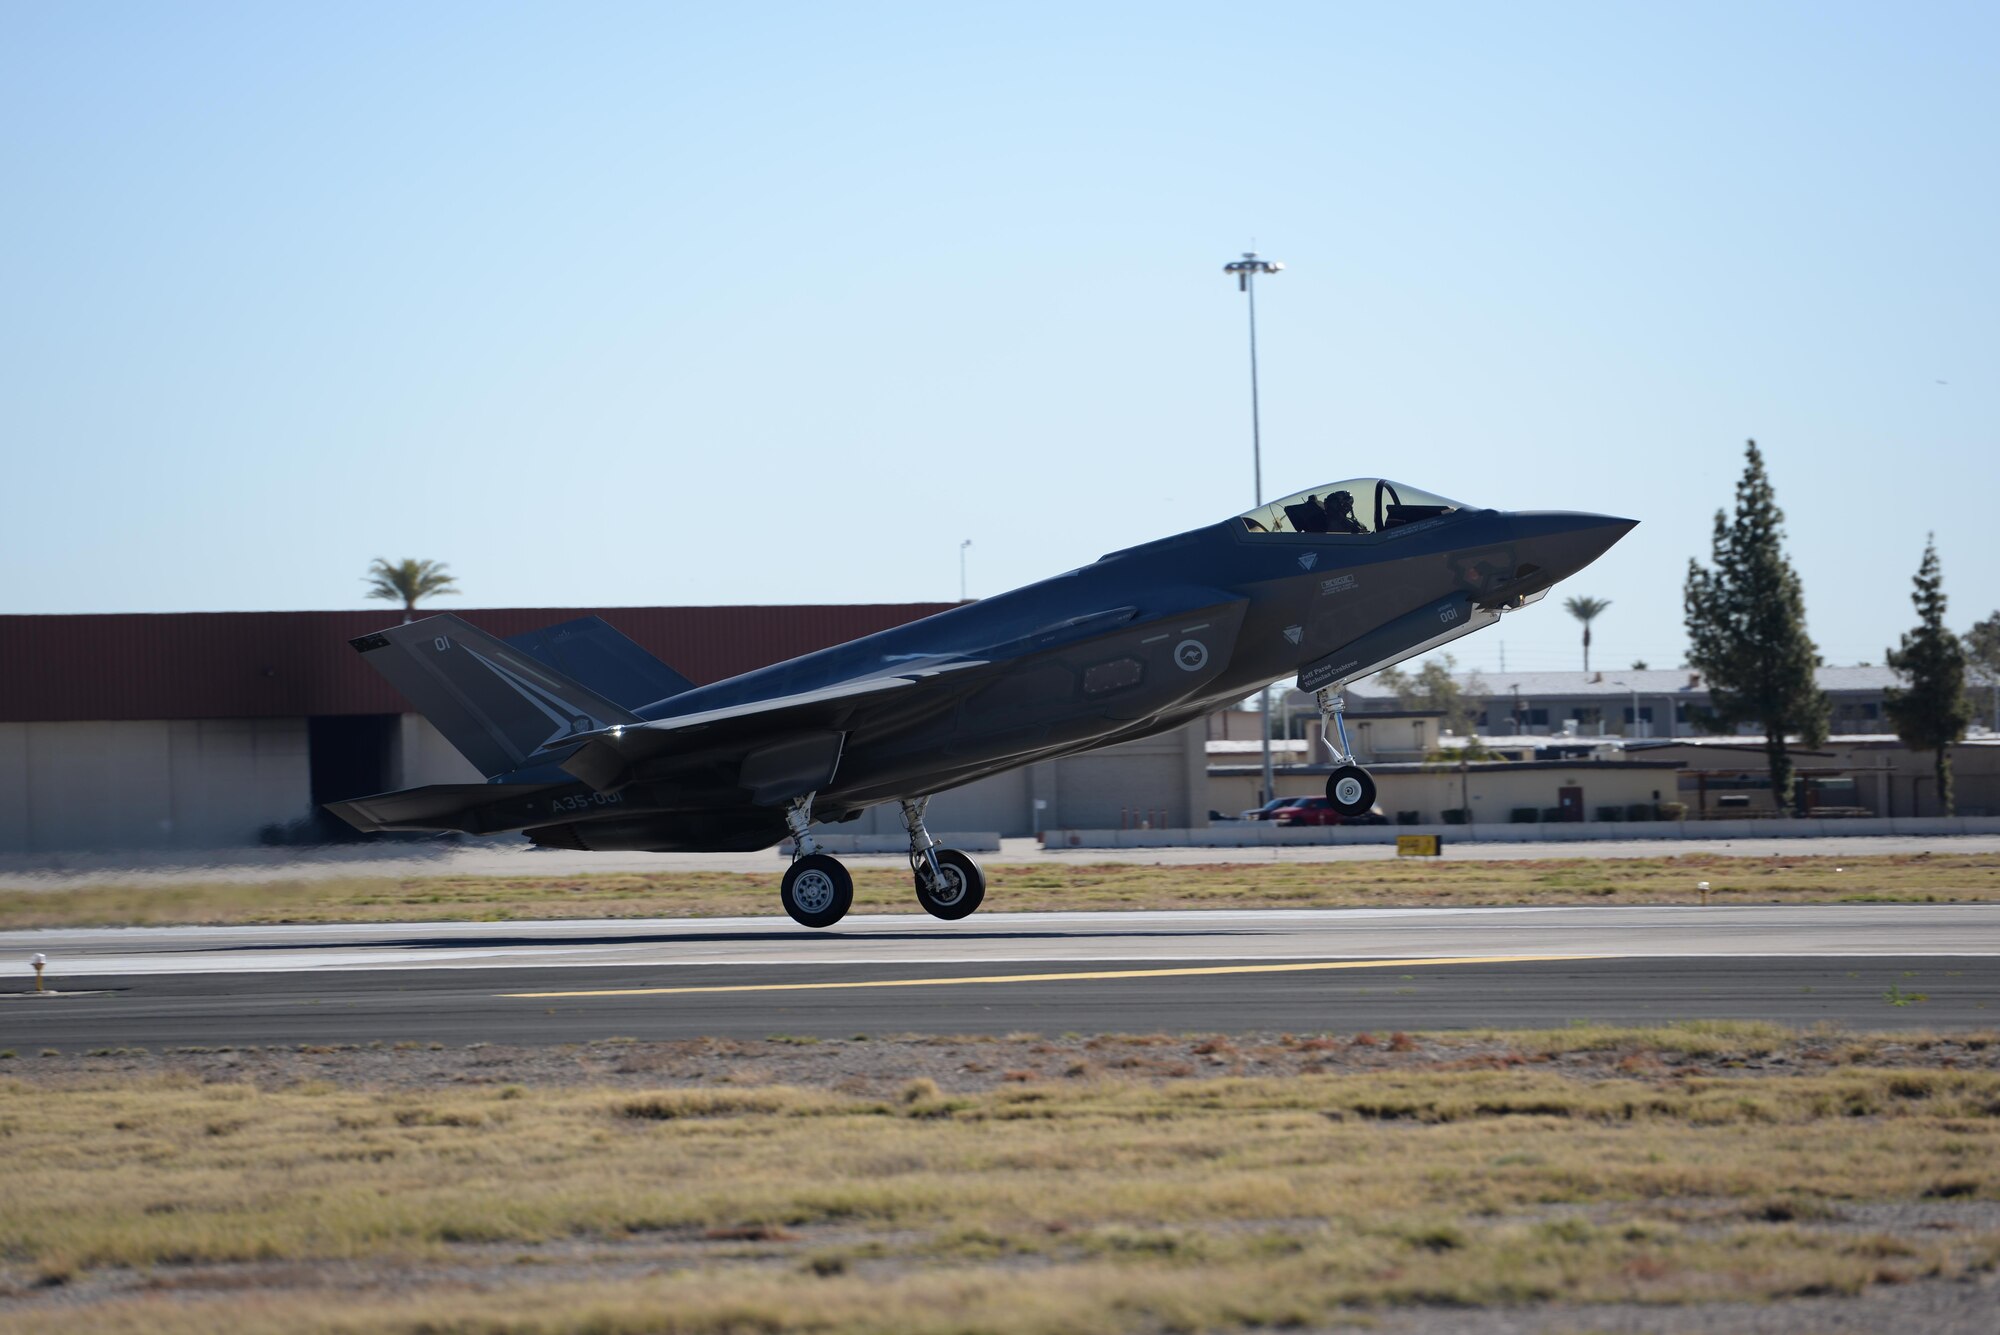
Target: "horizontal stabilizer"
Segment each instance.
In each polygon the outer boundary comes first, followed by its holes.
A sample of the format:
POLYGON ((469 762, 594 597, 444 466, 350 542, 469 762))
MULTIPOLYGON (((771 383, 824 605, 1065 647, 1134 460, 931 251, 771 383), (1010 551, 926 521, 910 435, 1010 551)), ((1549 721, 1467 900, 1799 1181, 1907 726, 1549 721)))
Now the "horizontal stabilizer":
POLYGON ((553 625, 508 638, 506 643, 603 697, 632 711, 693 689, 694 683, 658 660, 598 616, 589 616, 553 625))
POLYGON ((364 834, 385 831, 459 831, 479 833, 494 829, 514 828, 509 818, 523 802, 570 784, 438 784, 326 804, 327 809, 364 834))

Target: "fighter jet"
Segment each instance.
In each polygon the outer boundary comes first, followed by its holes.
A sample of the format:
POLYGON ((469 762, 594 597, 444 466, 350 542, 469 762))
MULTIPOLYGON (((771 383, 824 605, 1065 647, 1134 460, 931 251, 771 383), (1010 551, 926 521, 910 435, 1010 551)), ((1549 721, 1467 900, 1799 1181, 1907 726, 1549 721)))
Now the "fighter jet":
POLYGON ((1597 558, 1636 523, 1599 514, 1483 510, 1380 478, 1335 482, 1188 532, 1108 554, 1086 567, 873 635, 697 688, 595 617, 502 641, 449 614, 420 619, 351 642, 489 779, 485 784, 435 785, 329 804, 359 831, 523 832, 539 846, 578 850, 745 851, 792 839, 795 853, 779 887, 784 911, 808 928, 834 925, 851 907, 852 876, 814 840, 815 825, 849 820, 879 803, 900 805, 917 901, 939 919, 963 919, 983 902, 984 873, 965 852, 939 846, 924 824, 931 796, 991 774, 1172 729, 1243 699, 1288 674, 1317 698, 1331 755, 1326 796, 1344 814, 1371 808, 1376 785, 1351 756, 1342 718, 1345 685, 1491 624, 1597 558))

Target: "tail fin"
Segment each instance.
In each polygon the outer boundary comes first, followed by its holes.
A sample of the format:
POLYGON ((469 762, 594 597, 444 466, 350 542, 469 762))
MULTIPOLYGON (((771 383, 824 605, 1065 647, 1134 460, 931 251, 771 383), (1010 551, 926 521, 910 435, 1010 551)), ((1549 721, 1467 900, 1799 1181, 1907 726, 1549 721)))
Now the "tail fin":
POLYGON ((445 613, 402 625, 351 642, 472 764, 489 777, 504 774, 563 746, 566 738, 638 719, 632 712, 457 617, 445 613))
POLYGON ((506 643, 625 708, 636 709, 693 689, 694 683, 669 668, 599 617, 591 615, 508 638, 506 643))

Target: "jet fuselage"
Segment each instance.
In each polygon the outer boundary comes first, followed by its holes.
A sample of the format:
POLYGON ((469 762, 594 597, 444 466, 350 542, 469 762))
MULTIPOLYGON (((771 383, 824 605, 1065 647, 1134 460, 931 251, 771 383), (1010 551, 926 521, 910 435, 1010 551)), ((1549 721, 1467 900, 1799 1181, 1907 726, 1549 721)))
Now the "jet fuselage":
MULTIPOLYGON (((925 702, 907 692, 855 704, 832 781, 816 795, 817 818, 837 821, 881 802, 926 795, 1017 766, 1171 729, 1236 701, 1383 628, 1438 604, 1445 615, 1475 605, 1488 620, 1590 561, 1632 525, 1599 515, 1461 510, 1389 532, 1364 535, 1250 532, 1236 519, 1106 555, 1088 566, 887 631, 682 693, 635 711, 644 720, 668 720, 943 663, 979 662, 992 667, 964 670, 977 681, 958 691, 947 672, 925 702)), ((672 792, 649 792, 643 774, 628 784, 613 828, 600 827, 597 838, 647 839, 646 811, 712 812, 741 790, 737 774, 724 762, 704 782, 692 781, 683 762, 672 792)), ((774 810, 729 832, 728 846, 760 846, 780 836, 783 822, 774 810)), ((698 821, 675 821, 679 839, 697 838, 698 821)), ((1423 643, 1418 635, 1392 653, 1423 643)))

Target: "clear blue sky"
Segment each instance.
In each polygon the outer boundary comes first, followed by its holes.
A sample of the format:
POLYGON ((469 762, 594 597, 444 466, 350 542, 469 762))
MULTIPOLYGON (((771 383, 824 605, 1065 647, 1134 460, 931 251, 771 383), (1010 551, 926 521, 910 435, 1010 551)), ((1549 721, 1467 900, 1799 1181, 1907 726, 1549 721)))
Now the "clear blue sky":
POLYGON ((1564 593, 1607 596, 1596 661, 1679 661, 1681 577, 1738 477, 1746 436, 1767 450, 1818 642, 1831 662, 1875 661, 1912 618, 1908 581, 1934 528, 1958 629, 1999 606, 2000 8, 1989 4, 959 5, 0 4, 0 446, 0 612, 357 608, 373 556, 447 559, 473 606, 950 599, 966 537, 975 596, 1246 509, 1251 501, 1243 300, 1219 267, 1251 244, 1289 267, 1260 290, 1267 492, 1376 472, 1482 505, 1607 510, 1644 521, 1618 549, 1544 603, 1459 647, 1473 666, 1570 667, 1578 656, 1564 593))

